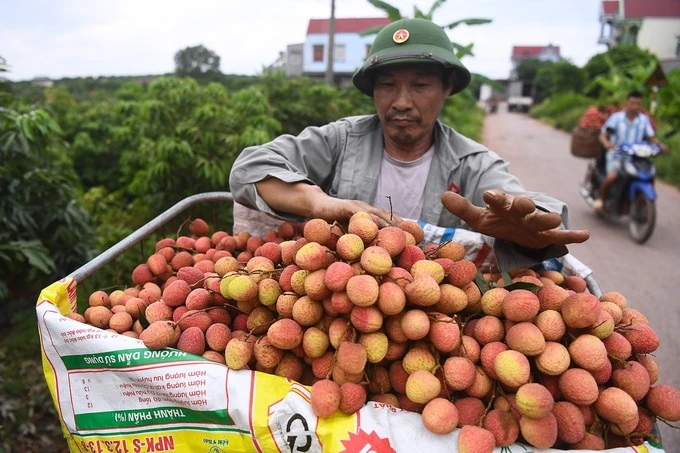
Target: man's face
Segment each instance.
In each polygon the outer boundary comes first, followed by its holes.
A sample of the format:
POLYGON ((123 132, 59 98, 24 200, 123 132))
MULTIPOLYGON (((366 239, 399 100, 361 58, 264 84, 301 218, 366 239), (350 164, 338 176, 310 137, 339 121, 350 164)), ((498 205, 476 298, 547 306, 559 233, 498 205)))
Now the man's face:
POLYGON ((627 111, 631 113, 636 114, 640 113, 643 107, 642 98, 634 97, 629 97, 627 101, 626 108, 627 111))
POLYGON ((426 64, 409 64, 392 66, 378 71, 376 75, 373 95, 377 113, 383 125, 385 135, 387 139, 400 146, 406 146, 415 144, 430 137, 436 121, 451 90, 451 86, 445 87, 442 82, 441 71, 437 66, 426 64))

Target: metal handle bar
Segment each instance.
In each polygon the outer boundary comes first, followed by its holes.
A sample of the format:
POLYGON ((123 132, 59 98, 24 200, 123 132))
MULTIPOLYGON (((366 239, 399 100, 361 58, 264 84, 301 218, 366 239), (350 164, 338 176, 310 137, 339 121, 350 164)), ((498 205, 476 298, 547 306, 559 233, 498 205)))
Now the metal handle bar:
POLYGON ((234 201, 231 192, 206 192, 190 196, 180 201, 147 223, 125 238, 70 274, 68 276, 78 281, 82 281, 129 249, 167 223, 183 211, 195 205, 206 202, 234 201))

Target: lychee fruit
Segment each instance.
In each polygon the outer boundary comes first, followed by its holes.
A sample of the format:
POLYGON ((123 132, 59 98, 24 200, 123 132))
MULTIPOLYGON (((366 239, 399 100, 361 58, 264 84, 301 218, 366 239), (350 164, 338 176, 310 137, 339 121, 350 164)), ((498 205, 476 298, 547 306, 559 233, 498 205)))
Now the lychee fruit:
POLYGON ((337 410, 339 409, 342 396, 339 384, 329 379, 322 379, 312 384, 311 395, 311 406, 314 414, 320 417, 327 417, 331 415, 337 410))
POLYGON ((587 334, 583 334, 578 336, 569 344, 568 349, 571 359, 577 366, 589 371, 595 372, 603 368, 608 360, 607 351, 605 345, 600 339, 593 335, 587 334))
POLYGON ((363 386, 352 382, 345 382, 340 387, 341 399, 339 405, 339 409, 346 414, 353 414, 359 411, 366 403, 367 395, 363 386))
POLYGON ((541 419, 551 412, 554 405, 554 399, 552 395, 545 386, 537 383, 528 383, 521 386, 517 391, 515 395, 518 410, 521 415, 534 419, 541 419))
POLYGON ((482 422, 482 427, 492 433, 495 439, 495 445, 499 447, 504 447, 509 446, 515 442, 519 436, 519 421, 509 412, 503 411, 499 409, 492 409, 484 418, 482 422))
POLYGON ((423 370, 417 370, 410 374, 406 382, 406 394, 410 400, 416 403, 424 404, 438 396, 441 390, 441 383, 439 379, 430 372, 423 370))
POLYGON ((557 440, 558 432, 557 422, 555 416, 550 412, 542 418, 531 418, 526 416, 522 416, 519 421, 521 435, 528 443, 537 448, 544 449, 552 447, 557 440))
POLYGON ((585 370, 580 368, 568 368, 559 378, 559 389, 562 394, 564 399, 578 406, 587 406, 594 403, 597 399, 599 395, 598 386, 592 374, 585 370))
POLYGON ((463 390, 471 386, 474 380, 474 375, 476 371, 476 368, 474 364, 469 358, 453 356, 446 359, 443 366, 445 382, 453 390, 458 391, 463 390))
POLYGON ((499 381, 510 388, 517 388, 529 382, 529 378, 531 369, 529 362, 526 356, 518 351, 511 350, 507 350, 499 353, 494 359, 493 366, 494 371, 499 381))
POLYGON ((142 332, 139 337, 147 348, 155 350, 173 346, 176 345, 180 335, 180 329, 174 322, 170 321, 159 320, 152 323, 145 329, 142 332))
POLYGON ((431 432, 435 434, 447 434, 453 432, 457 426, 458 422, 458 412, 454 404, 444 398, 438 397, 426 403, 422 410, 422 420, 425 427, 431 432))
POLYGON ((230 369, 237 370, 244 369, 252 358, 253 350, 246 340, 237 337, 233 337, 227 344, 225 351, 225 363, 230 369))
POLYGON ((575 328, 584 328, 592 326, 597 320, 600 310, 600 301, 593 295, 589 293, 576 293, 568 297, 562 302, 561 313, 565 323, 568 327, 575 328))
POLYGON ((463 426, 458 434, 457 451, 460 453, 493 453, 495 446, 495 438, 493 433, 486 429, 473 425, 467 424, 463 426))
POLYGON ((675 422, 680 421, 680 391, 676 388, 670 385, 657 385, 650 388, 645 399, 645 406, 656 416, 668 422, 675 422))
POLYGON ((290 350, 295 348, 302 343, 303 332, 301 326, 295 321, 292 319, 284 318, 278 320, 272 324, 267 332, 267 337, 270 343, 275 347, 285 350, 290 350))
POLYGON ((532 321, 539 311, 540 307, 539 299, 533 292, 522 289, 515 289, 508 293, 503 300, 501 306, 503 314, 506 319, 516 322, 532 321))

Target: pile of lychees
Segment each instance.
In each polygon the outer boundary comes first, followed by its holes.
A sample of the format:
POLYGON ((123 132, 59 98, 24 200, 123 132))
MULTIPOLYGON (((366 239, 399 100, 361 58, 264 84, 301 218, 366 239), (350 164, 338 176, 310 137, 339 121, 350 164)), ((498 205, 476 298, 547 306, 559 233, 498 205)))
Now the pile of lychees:
POLYGON ((444 435, 460 427, 458 451, 482 453, 523 441, 537 448, 600 449, 638 444, 651 436, 656 420, 680 421, 680 392, 670 385, 657 384, 658 370, 653 354, 660 340, 644 315, 628 305, 622 294, 610 291, 598 298, 589 292, 584 279, 551 271, 517 270, 506 275, 480 272, 474 263, 465 259, 465 247, 455 242, 419 247, 425 236, 420 225, 410 221, 379 229, 368 213, 356 213, 345 228, 316 218, 301 224, 287 222, 262 237, 218 231, 210 235, 208 225, 199 218, 190 223, 190 235, 158 240, 155 253, 131 272, 134 286, 111 292, 95 291, 83 316, 73 313, 72 317, 101 328, 140 338, 149 349, 172 347, 225 364, 232 369, 250 369, 282 376, 311 386, 311 406, 323 418, 336 412, 355 413, 369 400, 420 413, 426 429, 444 435))

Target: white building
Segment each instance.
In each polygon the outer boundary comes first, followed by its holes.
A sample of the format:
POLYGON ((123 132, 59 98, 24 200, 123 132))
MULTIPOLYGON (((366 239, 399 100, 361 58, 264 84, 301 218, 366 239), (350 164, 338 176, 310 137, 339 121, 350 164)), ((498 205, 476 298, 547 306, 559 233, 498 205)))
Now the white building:
POLYGON ((601 31, 598 43, 612 47, 618 44, 634 44, 653 53, 661 60, 667 60, 680 57, 680 0, 602 0, 600 17, 601 31))
MULTIPOLYGON (((390 19, 385 17, 376 18, 335 18, 333 69, 336 84, 342 86, 351 85, 351 77, 362 64, 367 56, 376 34, 364 36, 360 34, 366 30, 384 26, 390 23, 390 19)), ((327 70, 328 60, 329 32, 329 19, 310 19, 304 43, 289 45, 286 52, 281 55, 285 62, 277 61, 272 67, 282 67, 287 75, 292 76, 302 75, 316 79, 323 79, 327 70)))

